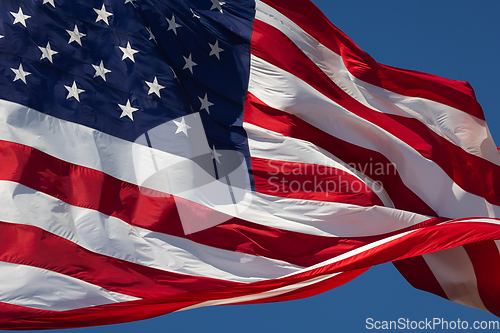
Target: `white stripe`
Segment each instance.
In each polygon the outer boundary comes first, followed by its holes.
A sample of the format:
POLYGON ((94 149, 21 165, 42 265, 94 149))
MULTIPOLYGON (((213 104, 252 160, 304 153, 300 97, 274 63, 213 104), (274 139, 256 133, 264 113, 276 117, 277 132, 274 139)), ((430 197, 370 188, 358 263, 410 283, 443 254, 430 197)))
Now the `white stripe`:
POLYGON ((285 262, 247 254, 214 248, 196 243, 186 239, 154 232, 130 225, 117 218, 108 216, 96 211, 70 205, 50 196, 13 182, 0 181, 0 221, 36 226, 68 240, 93 252, 169 272, 240 282, 253 282, 278 277, 298 271, 300 267, 285 262))
POLYGON ((385 113, 418 119, 437 134, 446 139, 470 153, 483 158, 500 166, 500 157, 496 151, 496 146, 488 129, 485 121, 455 108, 433 101, 421 98, 404 96, 384 89, 355 78, 347 69, 341 56, 324 46, 295 23, 281 13, 261 1, 256 0, 256 19, 266 23, 278 29, 292 41, 339 87, 362 104, 374 110, 385 113))
POLYGON ((4 262, 0 262, 0 302, 38 309, 54 311, 64 311, 108 304, 138 300, 138 298, 114 292, 109 291, 99 286, 94 285, 69 276, 40 268, 18 264, 4 262))
POLYGON ((470 223, 488 223, 498 225, 500 225, 500 219, 496 218, 486 218, 488 217, 482 218, 477 218, 473 217, 475 218, 465 218, 454 220, 443 222, 443 224, 451 224, 470 223))
POLYGON ((496 246, 500 253, 500 240, 495 240, 494 242, 496 246))
POLYGON ((257 57, 252 55, 249 88, 248 90, 263 102, 272 107, 297 116, 307 122, 329 134, 352 144, 381 153, 396 167, 404 183, 436 212, 441 216, 456 218, 467 216, 487 217, 500 216, 500 207, 492 205, 479 196, 466 192, 455 183, 436 163, 423 157, 414 149, 393 135, 340 106, 301 80, 289 73, 257 57))
POLYGON ((487 311, 480 297, 477 287, 477 282, 472 263, 463 246, 453 248, 428 254, 422 256, 441 286, 446 294, 449 300, 457 303, 487 311))
POLYGON ((480 157, 497 165, 500 165, 500 157, 496 149, 496 145, 494 142, 485 120, 480 119, 469 114, 454 108, 437 102, 416 97, 410 97, 397 94, 367 83, 356 78, 349 73, 366 102, 365 105, 371 108, 384 113, 415 118, 424 124, 435 133, 451 142, 465 151, 473 155, 480 157))
MULTIPOLYGON (((387 193, 380 183, 377 183, 370 178, 354 168, 354 166, 345 163, 329 152, 309 142, 286 136, 249 123, 244 123, 244 128, 247 134, 251 156, 271 160, 287 161, 294 163, 301 163, 319 165, 335 168, 343 171, 358 179, 369 188, 376 193, 386 207, 394 207, 392 201, 387 193)), ((358 166, 361 170, 366 170, 367 167, 374 167, 366 165, 358 166)), ((387 172, 386 168, 392 166, 381 166, 384 168, 383 172, 387 172)), ((271 167, 270 172, 276 171, 271 167)))
POLYGON ((284 198, 276 197, 255 192, 253 199, 253 204, 242 215, 245 219, 254 221, 259 224, 280 229, 321 236, 348 237, 357 237, 377 235, 394 231, 411 226, 429 219, 430 217, 418 214, 380 206, 365 207, 348 204, 284 198))
POLYGON ((274 297, 300 289, 339 275, 344 272, 339 272, 315 277, 305 281, 260 293, 236 297, 224 299, 207 301, 183 308, 176 311, 183 311, 198 308, 209 306, 222 305, 234 304, 264 299, 274 297))
MULTIPOLYGON (((65 161, 104 172, 116 178, 132 183, 137 184, 136 174, 142 170, 135 170, 133 163, 134 157, 132 152, 140 151, 145 160, 150 158, 152 151, 158 160, 167 160, 173 155, 113 137, 87 127, 55 118, 18 104, 0 100, 0 140, 6 140, 30 146, 65 161), (64 146, 59 143, 65 141, 64 146)), ((401 220, 401 212, 382 207, 362 207, 338 203, 279 198, 256 193, 252 193, 251 203, 249 207, 240 213, 237 217, 259 224, 314 235, 347 237, 366 236, 394 231, 426 220, 426 216, 411 213, 401 220)), ((206 201, 198 200, 199 204, 207 206, 206 201)), ((177 160, 182 159, 178 156, 174 156, 177 160)))

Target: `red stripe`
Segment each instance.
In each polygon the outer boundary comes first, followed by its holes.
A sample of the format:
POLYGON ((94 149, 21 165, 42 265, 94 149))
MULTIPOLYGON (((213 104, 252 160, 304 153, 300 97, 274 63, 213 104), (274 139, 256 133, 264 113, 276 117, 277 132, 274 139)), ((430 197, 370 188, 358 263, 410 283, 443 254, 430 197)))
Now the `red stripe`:
POLYGON ((119 180, 100 171, 72 164, 58 159, 31 147, 6 141, 0 141, 0 157, 3 162, 3 166, 0 170, 0 180, 17 182, 35 190, 40 191, 72 205, 96 210, 106 215, 116 217, 130 224, 151 230, 161 232, 165 230, 170 235, 184 235, 173 197, 157 191, 152 190, 119 180), (180 223, 165 223, 165 221, 172 221, 180 223))
POLYGON ((238 303, 233 304, 255 304, 275 302, 287 301, 299 299, 314 296, 319 294, 330 290, 340 286, 352 280, 367 271, 370 267, 361 269, 343 272, 338 275, 317 283, 280 295, 260 300, 238 303))
MULTIPOLYGON (((7 320, 15 320, 20 322, 26 317, 36 317, 45 315, 51 313, 55 313, 54 311, 42 310, 20 306, 7 303, 0 302, 0 312, 2 315, 0 318, 0 322, 7 320)), ((3 328, 0 323, 0 328, 9 329, 14 329, 14 327, 4 326, 3 328)))
POLYGON ((300 266, 307 267, 324 261, 349 251, 403 231, 412 230, 426 226, 434 225, 443 222, 445 218, 435 218, 407 228, 387 234, 363 237, 324 237, 299 233, 255 225, 241 220, 231 221, 192 235, 192 240, 202 242, 209 238, 209 245, 214 247, 223 248, 234 251, 252 254, 285 261, 300 266))
POLYGON ((500 287, 499 283, 500 279, 500 253, 494 241, 488 241, 466 245, 464 247, 472 263, 477 282, 478 291, 481 299, 486 308, 492 313, 500 317, 500 307, 498 301, 500 298, 500 287))
MULTIPOLYGON (((263 226, 235 218, 214 227, 186 236, 183 231, 181 220, 177 211, 177 205, 186 205, 202 215, 208 208, 189 201, 167 195, 124 182, 98 171, 69 163, 58 159, 32 148, 11 142, 0 141, 0 157, 6 166, 0 169, 0 180, 14 181, 57 198, 71 205, 99 211, 104 214, 116 217, 129 224, 154 231, 188 239, 203 245, 281 260, 300 266, 307 266, 315 264, 347 251, 385 237, 385 235, 378 235, 371 237, 343 238, 315 236, 263 226)), ((420 225, 435 224, 442 220, 432 219, 420 225)))
POLYGON ((441 167, 453 181, 466 191, 484 198, 489 202, 496 205, 500 205, 500 199, 490 189, 500 186, 500 167, 479 157, 470 154, 430 130, 427 126, 416 119, 382 113, 373 110, 361 104, 334 84, 301 50, 282 33, 273 27, 260 21, 255 21, 252 39, 252 53, 270 63, 294 75, 312 86, 351 112, 392 134, 416 150, 424 157, 433 161, 441 167), (470 177, 471 173, 475 177, 470 177))
POLYGON ((0 222, 0 261, 32 266, 60 273, 104 288, 108 290, 142 298, 154 297, 238 285, 239 283, 228 281, 167 272, 92 252, 85 249, 68 240, 33 226, 0 222))
POLYGON ((402 260, 393 261, 393 264, 407 281, 415 288, 429 292, 442 297, 448 299, 446 294, 438 281, 422 256, 418 256, 402 260))
POLYGON ((391 198, 396 208, 429 216, 438 216, 435 212, 403 183, 394 165, 383 155, 377 152, 360 147, 332 136, 307 123, 296 116, 274 109, 266 105, 253 95, 248 92, 244 117, 244 121, 278 133, 287 136, 310 142, 324 149, 354 168, 376 181, 380 181, 391 198), (384 172, 380 172, 379 165, 383 168, 384 172))
POLYGON ((0 303, 0 311, 3 315, 0 319, 0 329, 13 330, 28 330, 57 329, 76 328, 123 323, 141 320, 151 318, 166 314, 203 301, 194 299, 161 302, 153 303, 148 299, 134 302, 125 302, 61 312, 42 310, 33 311, 29 308, 16 310, 11 304, 0 303), (18 311, 18 315, 5 313, 4 317, 4 310, 18 311))
POLYGON ((356 269, 392 261, 400 260, 455 247, 488 240, 500 239, 500 225, 491 223, 477 223, 467 222, 451 223, 454 221, 449 221, 439 225, 425 227, 391 241, 381 244, 374 249, 375 253, 365 252, 359 255, 328 266, 336 271, 356 269))
POLYGON ((305 281, 315 277, 338 272, 361 269, 389 261, 403 259, 449 248, 500 237, 500 227, 494 224, 461 222, 427 227, 393 240, 389 241, 369 250, 340 261, 288 277, 258 282, 250 284, 204 291, 182 294, 166 297, 159 297, 143 300, 113 304, 49 314, 34 317, 16 318, 0 318, 0 328, 20 329, 47 328, 67 328, 94 325, 101 325, 149 318, 177 310, 203 301, 236 297, 259 293, 305 281))
POLYGON ((378 205, 383 206, 382 202, 375 192, 370 189, 365 183, 350 174, 336 168, 319 165, 265 159, 252 157, 252 172, 255 184, 255 188, 257 192, 280 197, 331 202, 336 202, 364 206, 378 205))
POLYGON ((391 67, 377 63, 373 58, 363 51, 343 33, 331 23, 317 7, 308 0, 297 0, 293 1, 283 0, 261 0, 265 3, 276 9, 297 24, 305 31, 329 49, 342 56, 343 61, 350 73, 359 79, 374 85, 405 96, 420 97, 450 106, 484 120, 484 115, 481 107, 477 101, 473 90, 467 82, 447 79, 430 74, 391 67))

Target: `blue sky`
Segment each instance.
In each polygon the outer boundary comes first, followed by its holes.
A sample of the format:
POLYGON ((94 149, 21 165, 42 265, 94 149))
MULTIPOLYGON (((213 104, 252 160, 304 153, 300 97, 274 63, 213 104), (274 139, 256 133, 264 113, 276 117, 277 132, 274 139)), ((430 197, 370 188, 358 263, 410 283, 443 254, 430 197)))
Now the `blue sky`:
MULTIPOLYGON (((314 0, 315 4, 327 15, 332 22, 379 62, 392 66, 422 71, 446 77, 470 82, 484 110, 487 121, 496 143, 500 145, 500 110, 496 100, 500 94, 500 66, 499 62, 500 44, 500 1, 486 1, 476 2, 457 0, 379 1, 348 1, 314 0)), ((241 306, 210 307, 171 314, 148 320, 132 323, 74 330, 84 333, 106 332, 224 332, 366 332, 365 320, 370 317, 376 320, 397 320, 401 318, 416 320, 439 318, 450 321, 460 319, 468 322, 500 319, 482 311, 468 308, 414 289, 403 279, 390 263, 371 269, 365 274, 345 285, 320 295, 307 299, 281 303, 241 306)))

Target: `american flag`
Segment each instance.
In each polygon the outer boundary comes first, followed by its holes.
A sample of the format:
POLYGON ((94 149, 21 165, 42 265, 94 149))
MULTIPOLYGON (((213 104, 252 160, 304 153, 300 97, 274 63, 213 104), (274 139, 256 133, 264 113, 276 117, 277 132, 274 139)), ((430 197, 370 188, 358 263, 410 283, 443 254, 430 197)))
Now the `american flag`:
POLYGON ((349 281, 376 264, 392 261, 412 285, 457 302, 499 314, 495 301, 496 269, 483 259, 498 256, 498 199, 494 191, 499 157, 471 88, 465 83, 379 65, 356 46, 307 1, 154 1, 132 0, 104 1, 2 1, 0 37, 1 91, 0 124, 2 167, 1 193, 0 327, 25 329, 88 326, 136 320, 194 307, 288 300, 313 295, 349 281))

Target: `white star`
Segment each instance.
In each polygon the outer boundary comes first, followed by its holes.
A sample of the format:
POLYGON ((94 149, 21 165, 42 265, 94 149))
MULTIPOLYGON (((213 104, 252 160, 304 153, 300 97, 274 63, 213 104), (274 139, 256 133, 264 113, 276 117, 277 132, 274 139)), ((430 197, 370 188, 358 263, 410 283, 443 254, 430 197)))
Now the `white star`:
POLYGON ((92 65, 95 70, 94 78, 95 77, 100 76, 105 82, 106 80, 105 74, 106 74, 112 71, 107 69, 106 69, 103 64, 103 63, 102 59, 99 66, 95 65, 92 64, 92 65))
POLYGON ((120 117, 121 118, 125 116, 128 116, 133 122, 133 112, 135 112, 140 109, 131 107, 130 100, 127 100, 127 101, 126 105, 122 105, 118 104, 119 106, 122 110, 123 111, 120 117))
POLYGON ((214 145, 212 150, 211 148, 212 161, 214 158, 220 165, 221 163, 219 159, 222 155, 223 154, 218 153, 216 150, 215 146, 214 145))
POLYGON ((53 55, 58 53, 58 52, 51 49, 50 44, 48 41, 46 48, 42 47, 39 46, 39 48, 42 53, 42 55, 40 59, 41 60, 45 58, 47 58, 52 64, 53 62, 52 57, 53 55))
POLYGON ((13 81, 20 79, 26 84, 26 76, 30 75, 31 73, 24 71, 22 64, 20 64, 18 69, 11 68, 11 69, 16 75, 13 81))
POLYGON ((5 37, 2 35, 0 35, 0 39, 3 38, 5 37))
POLYGON ((198 16, 190 7, 190 11, 192 12, 194 18, 200 18, 199 14, 198 16))
POLYGON ((149 82, 145 81, 145 82, 149 87, 150 88, 148 94, 149 95, 153 93, 157 94, 158 97, 161 98, 160 94, 160 90, 165 88, 166 87, 159 84, 158 83, 156 76, 153 81, 154 82, 149 82))
POLYGON ((212 4, 211 8, 209 9, 211 10, 215 9, 215 8, 219 10, 222 14, 223 12, 222 7, 220 6, 225 5, 225 2, 220 1, 216 0, 211 0, 212 4))
POLYGON ((191 55, 190 53, 188 58, 187 58, 183 56, 184 59, 186 63, 183 68, 184 69, 189 69, 192 74, 193 74, 193 66, 194 66, 198 65, 192 60, 191 55))
POLYGON ((114 15, 111 13, 106 11, 105 6, 104 4, 103 4, 101 9, 98 9, 94 8, 94 10, 97 14, 97 17, 95 22, 102 20, 109 26, 108 17, 114 15))
POLYGON ((125 3, 123 4, 131 3, 135 8, 135 3, 133 3, 137 0, 125 0, 125 3))
POLYGON ((146 29, 149 33, 149 35, 150 35, 148 40, 154 40, 155 43, 157 43, 156 38, 152 32, 151 28, 145 27, 146 29))
POLYGON ((64 86, 68 91, 67 99, 74 97, 80 103, 79 94, 84 92, 85 90, 77 88, 76 82, 74 81, 72 86, 71 87, 64 85, 64 86))
POLYGON ((211 45, 213 44, 208 43, 211 49, 209 56, 216 55, 216 56, 220 61, 220 57, 219 53, 224 51, 224 49, 220 48, 218 45, 218 40, 216 40, 215 44, 211 45))
POLYGON ((206 93, 203 99, 200 97, 198 97, 201 103, 201 105, 200 110, 204 109, 208 112, 206 113, 210 113, 209 111, 209 107, 215 105, 209 101, 208 102, 207 94, 208 93, 206 93))
POLYGON ((119 47, 120 49, 123 53, 122 60, 124 60, 127 58, 128 58, 134 62, 135 62, 134 58, 134 54, 140 52, 131 48, 130 43, 130 42, 127 42, 127 48, 119 47))
POLYGON ((9 13, 15 17, 13 24, 20 23, 25 27, 26 27, 26 23, 25 20, 30 18, 32 16, 26 15, 24 15, 22 10, 19 6, 19 10, 18 13, 11 12, 9 13))
POLYGON ((185 123, 185 121, 184 117, 182 117, 180 122, 174 120, 175 125, 177 125, 177 129, 175 133, 176 134, 183 132, 188 138, 188 129, 192 128, 191 127, 185 123))
POLYGON ((167 31, 172 30, 174 31, 175 35, 177 35, 177 33, 176 29, 182 27, 181 25, 175 22, 175 17, 176 16, 172 15, 172 19, 170 21, 169 19, 165 17, 169 25, 167 31))
POLYGON ((43 4, 49 3, 50 4, 55 8, 54 0, 43 0, 43 4))
POLYGON ((81 37, 85 37, 86 35, 87 34, 80 33, 76 24, 75 25, 74 31, 66 30, 67 32, 70 36, 68 43, 69 44, 75 41, 81 46, 82 46, 81 37))

